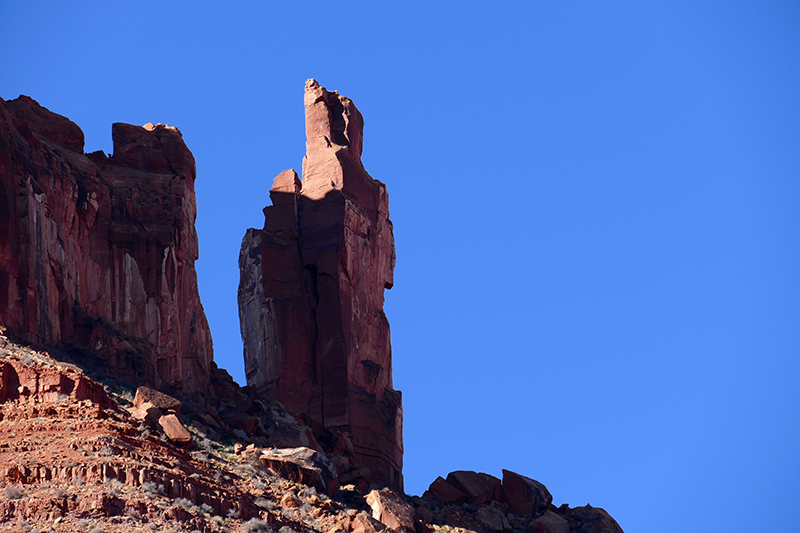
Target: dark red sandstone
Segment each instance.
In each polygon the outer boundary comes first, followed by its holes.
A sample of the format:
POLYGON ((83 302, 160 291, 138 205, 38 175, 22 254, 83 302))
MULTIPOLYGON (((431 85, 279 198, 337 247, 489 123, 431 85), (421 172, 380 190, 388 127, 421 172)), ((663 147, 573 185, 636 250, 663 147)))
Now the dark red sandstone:
POLYGON ((176 127, 148 124, 143 127, 117 123, 112 128, 114 153, 110 158, 101 152, 83 154, 83 133, 73 122, 44 108, 27 96, 10 101, 0 100, 0 323, 20 338, 48 345, 60 343, 90 352, 107 374, 133 381, 144 381, 173 393, 203 393, 208 389, 212 351, 210 332, 198 295, 194 263, 198 256, 198 244, 194 224, 196 209, 194 189, 195 162, 176 127))
POLYGON ((276 176, 270 195, 273 205, 265 208, 265 229, 250 229, 245 236, 240 256, 239 310, 245 349, 245 367, 248 383, 266 399, 280 401, 291 411, 323 425, 326 429, 351 435, 355 462, 370 469, 371 481, 402 490, 402 421, 401 394, 392 388, 392 367, 389 325, 383 311, 384 289, 392 287, 395 257, 386 186, 370 177, 361 163, 363 118, 351 101, 309 79, 305 93, 307 146, 302 183, 292 169, 276 176))
POLYGON ((20 493, 0 504, 0 522, 25 519, 56 524, 88 516, 117 524, 123 514, 132 521, 180 521, 217 532, 194 502, 219 513, 234 510, 244 530, 260 524, 243 520, 258 514, 266 525, 295 524, 294 509, 311 509, 316 529, 372 533, 386 531, 426 533, 452 526, 478 531, 622 533, 620 526, 602 508, 554 506, 548 489, 537 481, 504 469, 503 480, 480 472, 457 471, 436 480, 422 498, 413 500, 383 488, 365 496, 372 513, 338 509, 289 483, 263 485, 256 470, 229 465, 226 453, 217 457, 214 469, 207 464, 212 447, 191 454, 151 436, 147 427, 160 427, 168 439, 190 449, 195 443, 187 428, 213 436, 209 426, 269 446, 302 448, 280 450, 234 445, 239 462, 265 466, 281 477, 334 493, 342 482, 365 493, 370 482, 402 489, 402 416, 400 393, 392 389, 389 329, 383 310, 383 290, 393 285, 394 247, 385 186, 368 175, 360 162, 363 120, 351 101, 310 81, 306 87, 307 153, 302 184, 293 170, 281 173, 275 180, 263 230, 248 230, 241 252, 240 309, 248 382, 264 402, 249 396, 211 362, 211 339, 196 288, 197 239, 194 229, 194 160, 175 127, 113 125, 114 155, 83 154, 83 134, 76 125, 25 97, 0 104, 0 323, 21 337, 74 354, 75 349, 96 359, 112 377, 142 381, 192 400, 213 399, 216 406, 186 403, 201 422, 179 419, 180 400, 142 386, 127 412, 78 367, 0 339, 0 480, 20 493), (153 503, 155 486, 166 498, 184 501, 167 508, 153 503), (265 496, 280 502, 281 516, 261 508, 265 496), (39 497, 52 481, 61 485, 50 500, 39 497), (273 399, 282 401, 309 426, 300 423, 273 399), (256 477, 250 488, 247 471, 256 477))

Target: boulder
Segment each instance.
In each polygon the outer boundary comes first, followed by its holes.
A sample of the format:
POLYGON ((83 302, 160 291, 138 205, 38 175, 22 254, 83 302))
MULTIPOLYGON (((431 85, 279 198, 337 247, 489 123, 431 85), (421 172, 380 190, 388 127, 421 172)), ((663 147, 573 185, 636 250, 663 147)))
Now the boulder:
POLYGON ((552 496, 544 485, 532 479, 504 469, 503 471, 502 492, 502 501, 508 505, 508 512, 521 515, 533 515, 547 508, 552 503, 552 496))
POLYGON ((467 495, 439 476, 430 486, 427 492, 434 498, 443 504, 452 503, 465 503, 469 499, 467 495))
POLYGON ((327 494, 334 494, 338 489, 338 481, 335 469, 324 454, 306 447, 299 448, 273 449, 264 450, 259 458, 259 463, 276 475, 296 482, 311 486, 327 494))
POLYGON ((576 525, 576 529, 582 533, 624 533, 619 525, 604 509, 595 507, 588 505, 571 509, 564 505, 558 509, 559 513, 571 522, 576 525))
POLYGON ((140 407, 147 403, 157 408, 166 413, 176 413, 180 411, 182 407, 182 402, 173 397, 148 387, 139 386, 136 391, 133 403, 133 407, 140 407))
POLYGON ((152 425, 158 422, 164 414, 161 410, 148 401, 138 406, 134 406, 127 408, 128 411, 134 419, 151 424, 152 425))
POLYGON ((183 444, 190 443, 192 439, 191 435, 184 427, 175 414, 168 414, 159 418, 158 422, 167 437, 174 442, 183 444))
POLYGON ((502 511, 490 506, 481 506, 476 513, 478 519, 487 530, 493 532, 499 532, 512 529, 507 519, 502 511))
POLYGON ((569 533, 570 529, 568 520, 549 510, 547 510, 541 515, 532 520, 527 529, 530 533, 569 533))
POLYGON ((388 489, 374 490, 367 494, 366 499, 367 504, 371 507, 373 519, 374 518, 394 531, 404 533, 415 533, 415 512, 413 506, 395 493, 388 489))
POLYGON ((279 173, 269 194, 273 205, 266 207, 264 229, 249 229, 244 237, 239 259, 240 277, 238 300, 247 382, 263 400, 280 401, 291 413, 306 415, 309 427, 318 424, 330 431, 348 434, 353 445, 353 462, 370 468, 373 482, 402 491, 402 395, 393 389, 389 324, 383 311, 384 291, 394 284, 395 248, 386 187, 367 173, 361 162, 363 118, 351 100, 308 80, 304 94, 307 139, 302 181, 292 169, 279 173))
POLYGON ((357 514, 350 520, 348 529, 349 533, 381 533, 386 532, 387 527, 363 511, 357 514))
POLYGON ((455 488, 467 495, 467 502, 478 504, 487 503, 493 501, 499 501, 501 497, 501 480, 488 474, 471 471, 456 471, 448 474, 446 481, 455 488))

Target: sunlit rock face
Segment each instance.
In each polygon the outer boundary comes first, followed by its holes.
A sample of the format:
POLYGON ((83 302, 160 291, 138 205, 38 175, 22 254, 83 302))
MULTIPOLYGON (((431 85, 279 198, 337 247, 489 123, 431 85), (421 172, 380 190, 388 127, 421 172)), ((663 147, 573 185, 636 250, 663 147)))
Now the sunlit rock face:
POLYGON ((371 481, 402 489, 402 420, 401 393, 392 389, 392 367, 389 325, 383 311, 384 290, 392 287, 395 261, 394 242, 385 185, 369 176, 361 162, 363 119, 351 100, 308 80, 305 90, 305 108, 307 140, 302 183, 293 169, 277 175, 269 195, 273 205, 265 208, 265 229, 251 229, 245 234, 240 256, 239 312, 243 339, 247 382, 266 399, 277 401, 325 429, 350 434, 357 462, 370 469, 371 481))
POLYGON ((210 331, 199 299, 194 263, 199 254, 195 226, 195 161, 176 127, 148 124, 143 127, 117 123, 112 128, 114 153, 110 158, 101 152, 83 154, 83 132, 71 121, 46 109, 25 96, 6 102, 0 99, 0 322, 14 334, 42 344, 59 344, 66 349, 85 350, 106 373, 119 378, 148 383, 168 392, 202 396, 208 389, 212 350, 210 331))

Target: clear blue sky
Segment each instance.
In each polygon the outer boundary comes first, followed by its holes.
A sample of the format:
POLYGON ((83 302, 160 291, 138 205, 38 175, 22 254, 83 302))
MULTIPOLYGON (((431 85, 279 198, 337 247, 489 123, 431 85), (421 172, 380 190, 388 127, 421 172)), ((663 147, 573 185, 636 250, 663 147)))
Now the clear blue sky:
POLYGON ((793 2, 689 1, 681 2, 223 2, 136 2, 4 2, 0 12, 0 96, 7 100, 25 93, 84 128, 87 151, 111 149, 111 122, 161 122, 179 126, 198 163, 199 284, 215 343, 216 360, 242 382, 242 352, 236 304, 239 245, 247 227, 261 227, 272 178, 287 167, 299 170, 304 152, 303 85, 309 76, 353 99, 366 118, 364 166, 388 186, 398 254, 395 288, 387 292, 386 311, 392 326, 395 386, 405 394, 406 491, 419 495, 435 477, 460 468, 499 474, 506 467, 547 484, 557 503, 604 506, 627 532, 792 531, 800 495, 800 28, 800 4, 793 2))

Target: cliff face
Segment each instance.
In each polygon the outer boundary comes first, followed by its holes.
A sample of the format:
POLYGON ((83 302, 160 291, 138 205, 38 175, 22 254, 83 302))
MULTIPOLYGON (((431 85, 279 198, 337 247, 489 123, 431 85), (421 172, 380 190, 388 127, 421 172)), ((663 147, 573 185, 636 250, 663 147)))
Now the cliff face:
POLYGON ((456 471, 436 479, 422 497, 403 497, 401 394, 393 389, 389 325, 383 312, 384 290, 393 286, 394 245, 385 186, 368 175, 360 162, 363 119, 350 100, 308 81, 305 92, 307 144, 302 183, 292 169, 275 177, 264 229, 247 231, 240 256, 239 306, 249 389, 243 390, 211 362, 211 339, 196 287, 197 238, 195 233, 194 160, 177 129, 161 125, 113 125, 114 156, 83 154, 83 134, 76 125, 25 97, 0 104, 0 332, 0 523, 28 531, 32 523, 64 531, 95 529, 120 533, 145 529, 222 531, 307 530, 358 533, 441 533, 446 531, 623 533, 616 521, 601 508, 556 506, 547 487, 533 479, 504 469, 502 480, 484 472, 456 471), (161 390, 189 395, 187 403, 141 386, 134 393, 114 378, 104 385, 90 378, 79 366, 53 358, 67 353, 102 366, 108 377, 149 382, 161 390), (48 346, 23 346, 6 337, 4 330, 48 346), (341 486, 349 487, 340 498, 327 498, 341 486), (371 482, 394 488, 369 491, 371 482))
POLYGON ((392 368, 389 326, 383 311, 384 289, 392 287, 395 259, 392 226, 388 216, 388 197, 385 186, 368 175, 361 162, 363 118, 351 101, 309 79, 305 92, 307 146, 302 183, 292 169, 276 176, 270 195, 273 205, 265 208, 265 227, 261 230, 251 229, 245 234, 240 256, 239 308, 248 384, 266 399, 280 401, 290 410, 329 430, 347 433, 352 440, 355 460, 370 470, 372 481, 402 490, 402 420, 401 393, 392 389, 392 368))
POLYGON ((176 128, 151 124, 141 127, 118 123, 112 127, 114 154, 109 158, 101 152, 83 155, 83 132, 71 121, 46 109, 27 96, 6 102, 0 99, 0 323, 16 334, 42 344, 62 343, 91 354, 109 374, 135 381, 143 380, 171 393, 201 393, 208 388, 212 351, 210 332, 199 298, 194 263, 199 254, 195 228, 194 159, 176 128))

